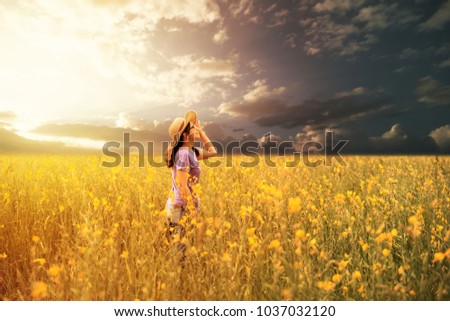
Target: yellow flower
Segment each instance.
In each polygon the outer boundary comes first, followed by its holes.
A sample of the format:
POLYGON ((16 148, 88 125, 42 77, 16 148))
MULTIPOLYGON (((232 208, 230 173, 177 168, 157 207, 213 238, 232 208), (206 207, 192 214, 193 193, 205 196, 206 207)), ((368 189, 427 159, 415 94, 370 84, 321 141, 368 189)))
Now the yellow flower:
POLYGON ((231 262, 232 260, 232 259, 229 253, 227 252, 225 252, 222 256, 221 261, 227 263, 231 262))
POLYGON ((31 294, 32 298, 39 299, 44 299, 47 295, 47 284, 43 282, 34 282, 32 286, 32 292, 31 294))
POLYGON ((283 289, 281 292, 282 297, 283 295, 284 300, 289 301, 293 300, 293 294, 291 289, 283 289))
POLYGON ((446 256, 445 253, 443 253, 437 252, 439 253, 435 253, 434 256, 433 262, 442 262, 446 256))
POLYGON ((318 288, 326 291, 330 291, 334 289, 335 285, 335 283, 330 281, 319 281, 317 284, 318 288))
POLYGON ((334 276, 333 274, 332 281, 335 283, 339 283, 342 278, 343 277, 339 274, 335 274, 334 276))
POLYGON ((305 237, 305 233, 304 230, 297 230, 295 234, 295 239, 303 239, 305 237))
POLYGON ((120 256, 121 258, 126 259, 127 259, 129 255, 128 252, 129 251, 123 251, 121 255, 120 256))
POLYGON ((40 239, 40 237, 38 236, 34 236, 33 235, 32 240, 34 243, 38 243, 40 239))
POLYGON ((340 271, 344 270, 345 266, 346 267, 348 263, 348 261, 341 260, 338 265, 338 270, 340 271))
POLYGON ((391 234, 394 238, 395 237, 398 235, 398 230, 394 228, 394 229, 391 230, 391 234))
POLYGON ((1 253, 0 255, 0 259, 5 259, 9 256, 5 253, 1 253))
POLYGON ((59 275, 62 270, 62 268, 60 266, 56 265, 52 265, 49 270, 49 274, 54 277, 59 275))
POLYGON ((255 233, 255 228, 247 228, 246 230, 246 234, 248 237, 252 237, 255 233))
POLYGON ((280 245, 280 241, 278 240, 273 240, 268 246, 269 249, 278 248, 280 245))
POLYGON ((33 263, 37 263, 41 265, 44 265, 46 263, 46 259, 44 258, 36 258, 38 259, 34 259, 33 262, 33 263))
POLYGON ((288 203, 288 214, 291 214, 299 212, 301 209, 301 199, 298 197, 294 197, 296 198, 289 198, 288 203))
POLYGON ((383 249, 382 252, 383 256, 388 257, 390 253, 391 252, 387 249, 383 249))
POLYGON ((362 275, 361 275, 360 271, 355 271, 354 273, 353 271, 352 277, 353 279, 358 281, 362 279, 362 275))

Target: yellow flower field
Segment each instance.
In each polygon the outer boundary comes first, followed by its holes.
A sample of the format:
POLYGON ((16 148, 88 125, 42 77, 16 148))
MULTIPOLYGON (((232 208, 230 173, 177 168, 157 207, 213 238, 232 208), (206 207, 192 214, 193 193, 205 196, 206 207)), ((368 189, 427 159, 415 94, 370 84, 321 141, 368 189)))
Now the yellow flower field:
POLYGON ((450 293, 450 157, 420 156, 345 156, 348 167, 336 165, 311 168, 302 165, 292 168, 284 167, 287 157, 277 157, 277 167, 267 167, 262 162, 256 167, 244 168, 239 166, 240 158, 234 158, 232 167, 209 168, 203 164, 199 192, 201 199, 201 214, 189 216, 184 223, 188 232, 182 242, 188 246, 183 268, 180 263, 175 244, 167 236, 164 207, 171 184, 171 172, 168 168, 140 167, 135 157, 131 167, 106 168, 101 166, 102 156, 52 156, 10 155, 0 157, 0 299, 5 300, 450 300, 450 293))

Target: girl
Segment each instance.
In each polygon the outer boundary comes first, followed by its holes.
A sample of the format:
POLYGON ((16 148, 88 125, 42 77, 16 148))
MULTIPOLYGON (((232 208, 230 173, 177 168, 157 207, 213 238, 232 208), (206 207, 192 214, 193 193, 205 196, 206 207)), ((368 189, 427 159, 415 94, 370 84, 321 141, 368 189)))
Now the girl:
MULTIPOLYGON (((171 194, 166 203, 166 212, 170 234, 179 234, 181 240, 185 233, 185 229, 179 223, 183 216, 190 210, 199 211, 199 199, 193 190, 193 186, 199 183, 200 175, 201 170, 198 161, 203 160, 214 156, 218 153, 209 139, 200 126, 195 111, 188 111, 184 118, 176 118, 169 128, 169 134, 171 138, 171 142, 167 152, 166 162, 168 167, 172 169, 172 183, 171 194), (201 139, 204 148, 199 148, 193 146, 196 139, 201 139)), ((185 246, 179 244, 184 253, 185 246)))

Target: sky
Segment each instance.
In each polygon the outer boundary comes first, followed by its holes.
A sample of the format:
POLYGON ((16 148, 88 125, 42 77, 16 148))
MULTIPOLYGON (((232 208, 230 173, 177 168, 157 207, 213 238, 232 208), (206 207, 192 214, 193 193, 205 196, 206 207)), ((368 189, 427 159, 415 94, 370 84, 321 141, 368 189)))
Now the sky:
POLYGON ((100 150, 106 141, 123 141, 123 132, 131 133, 131 140, 160 142, 169 139, 167 129, 174 118, 181 117, 189 110, 195 110, 203 127, 212 140, 226 142, 231 140, 292 141, 297 151, 308 141, 323 142, 326 131, 332 131, 335 138, 349 140, 343 151, 355 153, 450 153, 450 5, 450 1, 402 0, 398 1, 338 0, 269 1, 259 0, 173 0, 169 1, 93 0, 60 1, 56 0, 38 0, 20 1, 0 0, 0 152, 57 151, 84 149, 100 150))

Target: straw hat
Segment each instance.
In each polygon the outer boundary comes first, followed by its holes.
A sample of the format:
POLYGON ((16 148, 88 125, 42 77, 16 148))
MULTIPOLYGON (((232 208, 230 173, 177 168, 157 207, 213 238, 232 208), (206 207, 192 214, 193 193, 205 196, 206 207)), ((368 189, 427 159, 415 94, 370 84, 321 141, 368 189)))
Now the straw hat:
POLYGON ((169 147, 168 150, 168 156, 171 157, 172 151, 175 146, 176 146, 180 139, 182 134, 190 122, 191 122, 195 123, 197 120, 197 116, 195 112, 191 110, 186 113, 184 118, 175 118, 171 125, 170 126, 168 132, 171 138, 171 142, 169 147))

